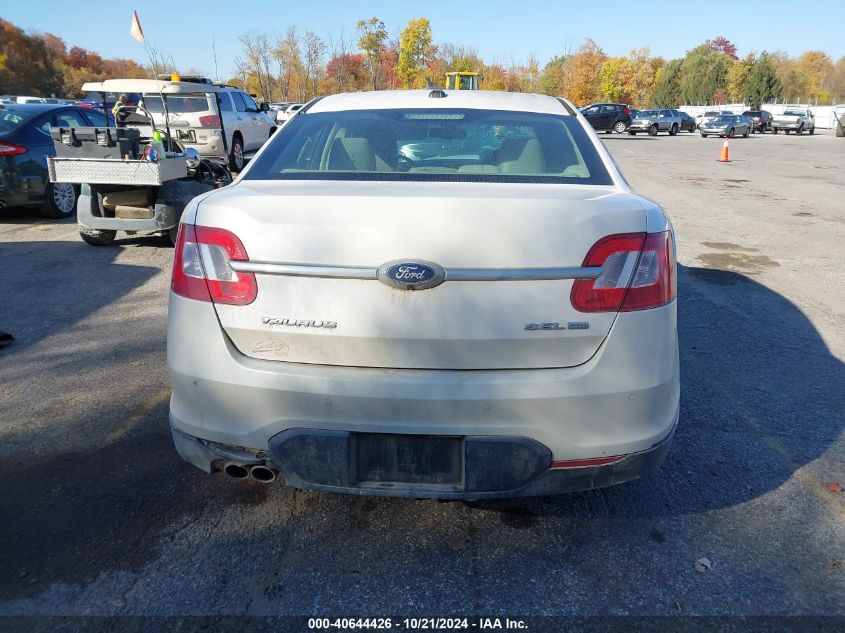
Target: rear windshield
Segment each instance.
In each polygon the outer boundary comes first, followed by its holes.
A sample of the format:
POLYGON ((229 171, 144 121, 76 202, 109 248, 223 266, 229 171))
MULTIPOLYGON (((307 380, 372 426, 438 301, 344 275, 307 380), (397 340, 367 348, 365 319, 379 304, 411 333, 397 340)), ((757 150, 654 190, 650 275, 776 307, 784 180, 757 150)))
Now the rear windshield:
POLYGON ((0 133, 10 132, 14 129, 33 116, 33 114, 28 112, 24 112, 4 110, 0 110, 0 133))
POLYGON ((400 109, 314 113, 295 117, 277 134, 244 177, 253 180, 337 180, 526 182, 589 184, 613 184, 611 179, 590 139, 574 117, 556 115, 493 110, 437 109, 411 110, 400 109))
MULTIPOLYGON (((167 104, 168 112, 173 115, 188 113, 206 112, 210 110, 209 102, 207 96, 187 95, 173 95, 167 97, 167 104)), ((143 97, 143 104, 145 109, 150 112, 157 114, 165 112, 161 96, 157 95, 145 95, 143 97)))

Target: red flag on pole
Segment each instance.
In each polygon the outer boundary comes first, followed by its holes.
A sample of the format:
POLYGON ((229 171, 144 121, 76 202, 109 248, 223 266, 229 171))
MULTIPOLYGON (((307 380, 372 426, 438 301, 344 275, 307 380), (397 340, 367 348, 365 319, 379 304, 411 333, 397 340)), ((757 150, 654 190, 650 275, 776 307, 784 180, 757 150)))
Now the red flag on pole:
POLYGON ((144 43, 144 36, 138 16, 137 12, 133 11, 133 16, 130 31, 131 36, 139 42, 144 43))

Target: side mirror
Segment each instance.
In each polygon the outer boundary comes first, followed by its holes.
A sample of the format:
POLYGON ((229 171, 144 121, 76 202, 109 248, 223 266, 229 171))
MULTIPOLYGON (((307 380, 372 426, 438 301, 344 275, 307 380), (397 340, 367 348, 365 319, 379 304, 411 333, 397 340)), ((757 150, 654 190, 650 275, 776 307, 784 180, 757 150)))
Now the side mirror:
POLYGON ((270 109, 269 104, 266 102, 262 102, 260 105, 260 111, 264 112, 268 112, 270 109))

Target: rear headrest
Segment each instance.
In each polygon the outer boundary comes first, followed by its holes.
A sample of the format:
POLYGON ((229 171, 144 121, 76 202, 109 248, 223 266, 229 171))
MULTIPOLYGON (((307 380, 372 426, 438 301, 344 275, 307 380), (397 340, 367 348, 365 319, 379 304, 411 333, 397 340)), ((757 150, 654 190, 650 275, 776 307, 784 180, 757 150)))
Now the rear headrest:
POLYGON ((360 171, 375 171, 375 156, 367 138, 347 137, 345 138, 338 138, 334 140, 330 149, 327 168, 331 170, 360 171))
POLYGON ((496 153, 496 160, 502 173, 540 174, 546 172, 545 160, 542 147, 536 138, 529 139, 506 139, 496 153))

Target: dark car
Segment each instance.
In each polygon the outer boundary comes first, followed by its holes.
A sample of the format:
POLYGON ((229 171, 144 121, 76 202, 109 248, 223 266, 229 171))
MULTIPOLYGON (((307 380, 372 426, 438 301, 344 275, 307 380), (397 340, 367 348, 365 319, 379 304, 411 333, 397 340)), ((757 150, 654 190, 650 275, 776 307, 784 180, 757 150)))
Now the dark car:
POLYGON ((50 132, 52 126, 69 128, 114 126, 113 119, 109 118, 109 124, 104 113, 80 107, 49 104, 2 104, 0 108, 0 208, 10 206, 37 207, 43 216, 53 218, 65 218, 75 213, 78 189, 69 183, 49 183, 46 157, 56 154, 50 132))
POLYGON ((767 111, 762 111, 746 110, 742 115, 748 117, 753 122, 752 133, 758 132, 761 133, 772 130, 772 124, 773 118, 772 114, 767 111))
MULTIPOLYGON (((110 112, 120 96, 120 93, 107 93, 104 106, 102 93, 97 92, 90 92, 86 98, 80 104, 81 106, 101 111, 105 110, 110 112)), ((142 96, 138 93, 128 93, 125 105, 129 107, 137 106, 142 96)))
POLYGON ((621 134, 626 131, 631 122, 631 111, 625 104, 611 103, 596 103, 581 108, 581 112, 590 123, 595 130, 609 133, 613 131, 621 134))
POLYGON ((695 118, 686 113, 687 112, 677 111, 681 119, 680 131, 686 130, 692 133, 696 131, 697 124, 695 118))

